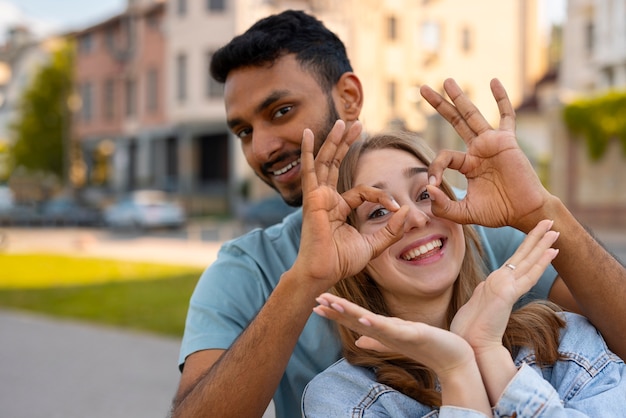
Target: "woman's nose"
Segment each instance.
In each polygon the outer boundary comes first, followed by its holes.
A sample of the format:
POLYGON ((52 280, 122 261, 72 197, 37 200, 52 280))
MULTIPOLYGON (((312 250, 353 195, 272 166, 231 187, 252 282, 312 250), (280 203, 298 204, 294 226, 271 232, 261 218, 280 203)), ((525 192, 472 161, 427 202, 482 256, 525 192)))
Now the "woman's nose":
POLYGON ((414 203, 410 208, 409 213, 405 222, 405 232, 406 232, 413 228, 422 228, 426 226, 430 221, 430 217, 428 213, 424 210, 420 208, 414 203))

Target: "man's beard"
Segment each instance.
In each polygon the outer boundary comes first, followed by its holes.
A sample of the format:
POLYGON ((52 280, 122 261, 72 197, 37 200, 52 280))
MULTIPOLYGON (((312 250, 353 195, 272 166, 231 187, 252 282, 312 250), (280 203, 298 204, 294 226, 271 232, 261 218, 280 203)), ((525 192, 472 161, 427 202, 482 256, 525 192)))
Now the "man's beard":
MULTIPOLYGON (((340 119, 340 116, 336 109, 331 94, 327 95, 328 110, 326 118, 318 132, 314 132, 314 156, 316 156, 319 150, 338 119, 340 119)), ((301 185, 295 185, 294 188, 299 188, 299 192, 295 194, 286 196, 281 194, 281 196, 287 205, 294 207, 298 207, 302 206, 303 199, 302 194, 302 189, 301 185)), ((259 176, 263 181, 276 191, 280 193, 275 185, 263 177, 259 176)))

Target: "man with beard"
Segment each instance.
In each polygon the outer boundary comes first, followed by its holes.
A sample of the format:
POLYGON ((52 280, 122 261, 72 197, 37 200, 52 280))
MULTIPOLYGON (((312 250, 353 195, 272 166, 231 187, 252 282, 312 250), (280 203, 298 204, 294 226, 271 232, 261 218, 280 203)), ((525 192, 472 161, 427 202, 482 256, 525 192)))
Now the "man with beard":
MULTIPOLYGON (((311 378, 340 358, 340 344, 332 324, 311 312, 317 296, 331 287, 326 281, 300 275, 303 269, 293 269, 299 248, 302 225, 302 211, 296 211, 278 224, 263 230, 256 230, 223 245, 217 259, 202 275, 191 299, 179 361, 182 374, 172 410, 172 417, 212 416, 217 417, 260 417, 273 397, 278 417, 300 417, 300 401, 303 389, 311 378)), ((240 140, 245 158, 258 177, 273 188, 292 206, 302 206, 300 148, 304 130, 311 129, 315 141, 316 165, 328 173, 328 183, 336 182, 337 169, 350 144, 362 134, 358 118, 364 101, 360 79, 353 73, 343 43, 318 20, 302 12, 287 11, 259 21, 214 54, 211 65, 211 75, 223 84, 228 127, 240 140)), ((553 263, 574 294, 576 300, 552 267, 548 268, 528 298, 548 298, 570 310, 583 313, 593 322, 618 355, 626 353, 626 330, 610 319, 626 315, 622 304, 610 302, 624 297, 624 268, 595 242, 560 203, 542 188, 521 150, 514 153, 514 160, 497 157, 487 160, 504 166, 518 165, 527 171, 515 176, 516 201, 510 202, 516 217, 506 220, 510 226, 496 229, 477 227, 484 249, 486 266, 493 271, 503 265, 523 240, 524 234, 541 219, 554 219, 556 230, 567 231, 569 238, 560 238, 560 255, 553 263), (519 213, 518 207, 527 207, 529 188, 551 198, 550 203, 536 206, 531 213, 519 213)), ((427 100, 450 122, 464 119, 453 104, 439 98, 433 91, 425 91, 427 100)), ((438 182, 445 167, 459 169, 458 154, 445 153, 432 164, 431 174, 438 182)), ((478 208, 493 199, 497 189, 474 192, 469 188, 464 202, 478 208)), ((457 222, 501 226, 506 223, 484 210, 482 219, 456 218, 457 222)), ((360 199, 390 203, 382 193, 371 192, 360 199)), ((458 133, 467 141, 478 134, 466 129, 458 133)), ((384 244, 388 245, 400 236, 390 231, 384 244)), ((433 202, 433 208, 443 216, 446 209, 433 202)), ((382 243, 372 245, 372 253, 380 251, 382 243)), ((452 100, 466 97, 461 93, 452 100)))

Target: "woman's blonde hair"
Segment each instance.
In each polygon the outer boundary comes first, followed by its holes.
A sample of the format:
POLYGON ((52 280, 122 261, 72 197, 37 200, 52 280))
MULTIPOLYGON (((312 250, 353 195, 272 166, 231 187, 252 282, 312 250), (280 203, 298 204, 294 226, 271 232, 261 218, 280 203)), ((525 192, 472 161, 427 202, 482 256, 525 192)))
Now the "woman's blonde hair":
MULTIPOLYGON (((411 397, 424 404, 439 407, 441 403, 441 396, 437 388, 436 377, 430 369, 404 356, 361 349, 355 346, 355 342, 360 335, 340 325, 339 330, 343 348, 343 356, 352 364, 373 369, 379 382, 387 385, 411 397)), ((557 307, 551 304, 534 302, 516 311, 512 314, 502 342, 514 355, 521 346, 533 347, 539 364, 552 364, 559 358, 558 347, 559 330, 565 324, 556 314, 557 307)), ((352 188, 360 157, 368 151, 383 149, 397 149, 413 155, 425 165, 429 166, 434 157, 434 152, 422 139, 413 134, 402 132, 390 132, 373 136, 353 144, 344 159, 340 168, 338 187, 340 193, 352 188)), ((447 313, 446 327, 448 327, 459 308, 469 300, 475 288, 486 276, 486 269, 482 261, 482 250, 478 236, 474 228, 468 225, 462 225, 466 249, 459 275, 453 286, 453 295, 447 313)), ((364 271, 357 275, 344 279, 332 288, 332 292, 378 314, 390 316, 390 312, 375 281, 364 271)), ((456 199, 454 191, 445 179, 439 187, 452 199, 456 199)), ((353 213, 348 219, 351 224, 356 225, 353 213)))

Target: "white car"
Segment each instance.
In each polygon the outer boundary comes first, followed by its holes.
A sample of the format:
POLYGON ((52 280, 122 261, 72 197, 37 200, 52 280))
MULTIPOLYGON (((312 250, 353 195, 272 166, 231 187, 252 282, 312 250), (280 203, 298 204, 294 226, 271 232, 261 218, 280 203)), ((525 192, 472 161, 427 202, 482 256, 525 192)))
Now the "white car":
POLYGON ((143 190, 133 192, 131 195, 104 209, 104 220, 106 225, 113 228, 136 228, 145 229, 168 228, 178 228, 184 226, 186 222, 186 216, 185 211, 181 204, 169 198, 166 193, 154 190, 143 190))

